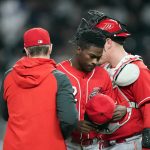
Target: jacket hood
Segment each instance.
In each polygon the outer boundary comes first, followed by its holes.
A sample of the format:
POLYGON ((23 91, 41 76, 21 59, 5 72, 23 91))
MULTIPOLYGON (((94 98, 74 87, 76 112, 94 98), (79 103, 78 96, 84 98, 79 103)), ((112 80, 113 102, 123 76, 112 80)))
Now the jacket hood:
POLYGON ((17 61, 16 63, 13 67, 12 74, 13 72, 13 77, 17 85, 21 87, 22 88, 32 88, 39 85, 52 71, 56 69, 56 67, 55 69, 56 64, 53 59, 37 58, 32 58, 24 57, 17 61))

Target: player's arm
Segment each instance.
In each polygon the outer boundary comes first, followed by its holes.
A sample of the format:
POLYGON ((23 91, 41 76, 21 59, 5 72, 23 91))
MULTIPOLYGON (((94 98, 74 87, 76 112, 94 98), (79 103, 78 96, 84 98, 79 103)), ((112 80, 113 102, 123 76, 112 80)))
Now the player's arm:
POLYGON ((141 69, 140 70, 140 75, 138 79, 133 85, 132 89, 134 94, 135 99, 136 98, 138 106, 141 111, 143 117, 144 127, 142 134, 142 143, 143 149, 146 148, 150 149, 150 72, 146 67, 141 69))
POLYGON ((8 121, 9 115, 8 113, 7 102, 4 98, 3 96, 4 92, 4 81, 7 75, 11 70, 8 70, 4 75, 2 82, 0 93, 0 114, 5 121, 8 121))
POLYGON ((78 114, 76 108, 75 99, 74 99, 72 86, 69 80, 65 74, 61 72, 56 70, 55 72, 54 70, 54 74, 57 80, 58 89, 57 94, 57 114, 59 119, 62 132, 63 135, 65 139, 70 135, 73 130, 73 129, 77 127, 78 118, 78 114))

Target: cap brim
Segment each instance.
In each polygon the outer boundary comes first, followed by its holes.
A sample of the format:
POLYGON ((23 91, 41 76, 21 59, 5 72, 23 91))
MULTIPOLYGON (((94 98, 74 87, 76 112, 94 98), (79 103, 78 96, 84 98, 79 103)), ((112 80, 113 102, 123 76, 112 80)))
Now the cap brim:
POLYGON ((125 33, 121 33, 117 34, 117 38, 118 36, 121 37, 127 37, 131 35, 132 34, 127 33, 123 32, 125 33))

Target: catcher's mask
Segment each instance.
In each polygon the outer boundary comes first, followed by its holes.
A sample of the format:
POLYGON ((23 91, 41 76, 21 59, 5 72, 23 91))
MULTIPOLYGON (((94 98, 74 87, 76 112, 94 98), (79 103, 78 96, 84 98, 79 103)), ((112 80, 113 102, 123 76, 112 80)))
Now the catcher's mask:
POLYGON ((113 38, 117 37, 126 38, 130 36, 130 33, 127 31, 126 26, 127 25, 123 24, 119 21, 115 19, 115 20, 107 16, 103 13, 99 11, 95 10, 89 10, 87 16, 83 18, 82 18, 77 30, 76 34, 74 38, 75 41, 75 39, 77 40, 79 35, 86 30, 95 30, 99 29, 97 30, 102 30, 104 34, 108 37, 112 37, 113 38))

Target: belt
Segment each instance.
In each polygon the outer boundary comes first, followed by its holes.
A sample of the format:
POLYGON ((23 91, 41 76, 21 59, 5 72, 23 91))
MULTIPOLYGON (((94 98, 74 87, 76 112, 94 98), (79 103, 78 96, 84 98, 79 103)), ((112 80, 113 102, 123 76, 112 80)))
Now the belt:
POLYGON ((105 141, 101 141, 100 145, 104 148, 106 148, 112 146, 116 144, 123 143, 129 141, 134 140, 141 137, 141 133, 138 133, 133 136, 128 137, 124 138, 117 139, 115 140, 105 141))
POLYGON ((79 139, 81 140, 77 139, 71 139, 71 142, 74 143, 78 144, 82 146, 87 146, 91 145, 96 144, 100 141, 99 140, 98 138, 93 138, 95 139, 79 139))
POLYGON ((102 141, 101 146, 102 144, 103 149, 104 148, 110 147, 116 144, 123 143, 127 140, 123 139, 119 140, 121 139, 117 140, 113 140, 109 141, 102 141))

